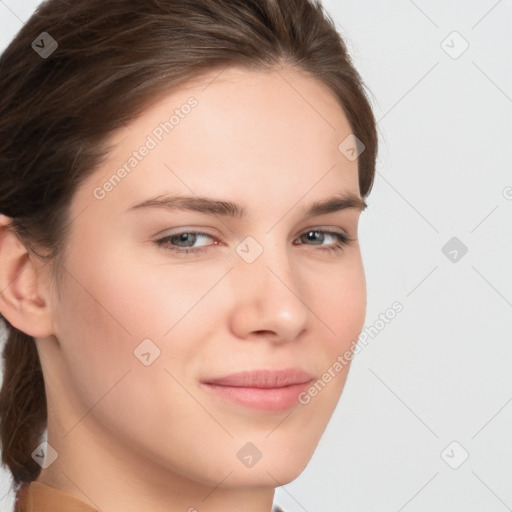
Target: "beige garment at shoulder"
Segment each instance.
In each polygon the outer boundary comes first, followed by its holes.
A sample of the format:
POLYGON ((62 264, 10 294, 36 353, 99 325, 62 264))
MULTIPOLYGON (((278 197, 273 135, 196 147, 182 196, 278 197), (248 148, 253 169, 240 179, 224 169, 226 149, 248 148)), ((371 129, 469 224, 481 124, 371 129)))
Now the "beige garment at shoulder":
MULTIPOLYGON (((37 481, 33 481, 22 490, 18 501, 13 512, 99 512, 97 509, 92 507, 83 501, 62 491, 37 481)), ((283 512, 279 506, 274 504, 272 508, 272 512, 283 512)))
POLYGON ((83 501, 62 491, 37 481, 33 481, 22 489, 18 500, 15 507, 14 512, 100 512, 83 501))

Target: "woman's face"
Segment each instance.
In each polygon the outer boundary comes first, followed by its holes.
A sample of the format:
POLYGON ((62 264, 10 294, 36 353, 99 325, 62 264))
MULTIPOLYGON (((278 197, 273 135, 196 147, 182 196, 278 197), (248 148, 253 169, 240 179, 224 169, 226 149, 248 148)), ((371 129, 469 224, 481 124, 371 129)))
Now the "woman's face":
POLYGON ((98 478, 134 470, 132 474, 181 478, 211 486, 277 486, 297 478, 309 460, 335 408, 347 376, 348 366, 335 363, 351 348, 363 326, 366 301, 365 280, 357 234, 360 212, 357 161, 344 155, 338 147, 351 133, 347 118, 331 93, 322 84, 294 70, 263 72, 229 68, 179 88, 155 104, 113 137, 116 146, 98 170, 82 183, 71 204, 72 225, 66 249, 59 291, 52 296, 51 307, 55 338, 37 340, 47 385, 49 413, 49 442, 62 456, 58 464, 76 465, 68 473, 78 475, 91 468, 103 468, 98 478), (314 204, 349 196, 335 208, 311 210, 314 204), (247 376, 222 379, 242 372, 261 372, 247 376), (353 240, 343 245, 343 236, 353 240))

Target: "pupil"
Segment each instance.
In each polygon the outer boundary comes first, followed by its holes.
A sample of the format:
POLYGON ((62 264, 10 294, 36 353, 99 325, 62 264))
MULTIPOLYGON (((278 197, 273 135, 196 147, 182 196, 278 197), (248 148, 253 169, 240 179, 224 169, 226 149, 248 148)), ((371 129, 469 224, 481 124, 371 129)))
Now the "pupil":
POLYGON ((312 231, 307 233, 308 238, 312 241, 322 241, 321 239, 323 235, 319 232, 315 231, 312 231))
POLYGON ((195 240, 195 235, 190 233, 184 233, 178 236, 178 237, 181 242, 189 242, 188 246, 189 245, 193 245, 195 240))

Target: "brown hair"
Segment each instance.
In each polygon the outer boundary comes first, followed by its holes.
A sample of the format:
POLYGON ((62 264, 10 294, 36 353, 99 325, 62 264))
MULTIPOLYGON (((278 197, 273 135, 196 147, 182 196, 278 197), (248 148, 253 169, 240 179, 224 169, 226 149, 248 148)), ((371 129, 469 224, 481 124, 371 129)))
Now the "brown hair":
MULTIPOLYGON (((70 224, 68 210, 73 195, 80 183, 98 167, 110 149, 106 143, 116 130, 142 113, 147 106, 180 84, 214 69, 234 65, 267 70, 279 64, 291 66, 319 80, 333 92, 346 114, 354 134, 366 146, 358 161, 360 194, 364 197, 370 192, 374 179, 377 139, 375 120, 360 77, 352 64, 345 45, 319 0, 134 0, 46 0, 39 7, 0 56, 0 213, 12 219, 11 226, 29 249, 42 258, 50 259, 55 273, 70 224), (36 49, 51 50, 45 31, 59 44, 51 54, 43 56, 36 49), (47 255, 37 254, 35 247, 46 249, 47 255)), ((3 351, 4 375, 0 398, 2 461, 10 470, 17 488, 36 479, 41 469, 30 455, 40 442, 47 424, 46 398, 43 375, 34 338, 12 327, 3 316, 8 335, 3 351)))

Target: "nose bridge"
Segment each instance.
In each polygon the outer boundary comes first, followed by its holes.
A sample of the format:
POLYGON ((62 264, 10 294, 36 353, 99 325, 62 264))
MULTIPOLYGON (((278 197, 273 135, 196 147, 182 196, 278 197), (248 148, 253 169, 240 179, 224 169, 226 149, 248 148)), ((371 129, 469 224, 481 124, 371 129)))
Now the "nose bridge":
POLYGON ((279 237, 272 233, 268 234, 258 235, 258 240, 253 236, 248 236, 241 242, 237 248, 237 253, 242 261, 237 262, 241 273, 247 274, 249 280, 255 285, 253 289, 262 292, 264 288, 268 290, 277 288, 279 293, 284 293, 278 290, 284 289, 291 293, 290 288, 297 294, 299 293, 298 286, 293 276, 292 262, 286 244, 279 241, 279 237), (283 284, 283 280, 287 285, 283 284))

